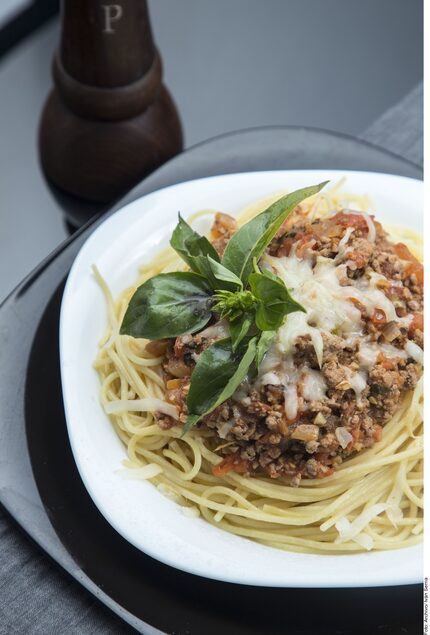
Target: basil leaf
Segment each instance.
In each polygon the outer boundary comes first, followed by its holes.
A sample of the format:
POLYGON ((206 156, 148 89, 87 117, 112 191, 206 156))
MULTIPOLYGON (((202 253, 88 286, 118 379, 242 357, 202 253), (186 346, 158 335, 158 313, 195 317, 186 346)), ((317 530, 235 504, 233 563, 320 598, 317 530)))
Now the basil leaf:
POLYGON ((138 288, 131 299, 120 328, 120 333, 130 335, 136 338, 161 339, 173 337, 198 331, 204 327, 211 317, 211 290, 205 279, 200 274, 189 272, 173 272, 155 276, 144 283, 138 288))
POLYGON ((244 341, 238 351, 233 351, 231 339, 229 338, 217 341, 200 355, 191 377, 190 387, 187 399, 187 404, 189 415, 182 434, 184 434, 204 416, 212 411, 231 396, 244 378, 255 357, 256 351, 256 337, 252 337, 245 345, 244 341))
POLYGON ((234 320, 229 322, 229 327, 230 335, 232 343, 232 350, 235 351, 244 338, 247 336, 250 329, 254 321, 254 317, 250 313, 245 313, 240 316, 234 320))
POLYGON ((240 317, 243 314, 252 312, 255 308, 257 301, 253 294, 248 290, 234 291, 234 292, 226 290, 216 290, 213 297, 214 302, 212 306, 212 311, 219 314, 221 319, 227 318, 229 321, 233 321, 240 317))
POLYGON ((317 193, 326 185, 327 181, 321 184, 297 190, 281 198, 264 211, 244 225, 230 238, 221 261, 223 265, 233 272, 246 284, 252 268, 253 258, 259 259, 268 245, 274 237, 284 221, 297 205, 307 198, 317 193))
POLYGON ((187 420, 183 428, 181 436, 182 437, 201 419, 201 415, 187 415, 187 420))
POLYGON ((256 269, 256 273, 260 273, 267 278, 275 282, 277 282, 283 285, 284 285, 284 283, 281 278, 268 269, 264 268, 262 269, 256 269))
POLYGON ((219 287, 219 283, 215 277, 213 273, 212 269, 207 256, 201 255, 194 256, 190 256, 190 261, 192 262, 192 266, 193 270, 199 273, 204 277, 213 290, 219 287))
POLYGON ((305 309, 291 297, 285 285, 281 279, 270 272, 265 271, 261 273, 252 272, 249 277, 249 282, 251 290, 254 295, 259 301, 256 312, 256 324, 259 329, 263 331, 268 331, 277 330, 281 325, 286 314, 297 311, 301 311, 305 312, 305 309))
POLYGON ((208 255, 207 259, 210 265, 213 274, 217 282, 225 283, 223 284, 218 284, 216 289, 237 290, 237 288, 243 289, 242 281, 232 272, 223 265, 215 260, 209 255, 208 255))
POLYGON ((189 265, 192 270, 205 276, 212 271, 206 261, 206 256, 211 256, 215 261, 219 261, 219 256, 215 249, 206 237, 202 236, 193 230, 182 218, 180 214, 178 214, 179 221, 170 239, 170 244, 182 259, 189 265))
POLYGON ((261 363, 264 357, 271 345, 276 335, 276 331, 263 331, 259 339, 257 344, 256 355, 256 360, 255 358, 257 369, 259 369, 261 363))

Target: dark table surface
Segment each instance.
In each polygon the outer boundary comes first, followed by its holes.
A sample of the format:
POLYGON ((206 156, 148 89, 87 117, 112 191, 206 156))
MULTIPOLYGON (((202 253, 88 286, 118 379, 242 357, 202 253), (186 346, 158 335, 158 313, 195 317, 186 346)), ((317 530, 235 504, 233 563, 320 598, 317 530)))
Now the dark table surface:
MULTIPOLYGON (((1 111, 3 128, 5 120, 13 122, 8 130, 7 141, 0 144, 1 191, 0 198, 0 299, 4 296, 33 266, 67 236, 67 230, 57 204, 41 174, 37 156, 36 137, 39 112, 50 83, 48 68, 57 32, 57 24, 53 22, 42 29, 4 60, 0 69, 1 111)), ((127 633, 128 629, 69 578, 63 574, 21 534, 13 521, 0 509, 0 633, 32 633, 36 634, 65 633, 127 633)), ((422 88, 418 85, 401 103, 394 106, 361 132, 360 136, 422 165, 422 88)))

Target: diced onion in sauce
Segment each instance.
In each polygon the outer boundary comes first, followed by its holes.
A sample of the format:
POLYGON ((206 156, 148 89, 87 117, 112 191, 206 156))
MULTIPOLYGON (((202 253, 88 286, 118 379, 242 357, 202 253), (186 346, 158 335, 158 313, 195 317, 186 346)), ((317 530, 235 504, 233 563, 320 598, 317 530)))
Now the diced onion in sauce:
POLYGON ((335 434, 342 448, 345 449, 353 439, 353 438, 349 431, 344 427, 339 427, 335 429, 335 434))
POLYGON ((218 428, 218 436, 222 439, 226 439, 232 428, 234 427, 235 423, 234 419, 225 422, 221 424, 218 428))

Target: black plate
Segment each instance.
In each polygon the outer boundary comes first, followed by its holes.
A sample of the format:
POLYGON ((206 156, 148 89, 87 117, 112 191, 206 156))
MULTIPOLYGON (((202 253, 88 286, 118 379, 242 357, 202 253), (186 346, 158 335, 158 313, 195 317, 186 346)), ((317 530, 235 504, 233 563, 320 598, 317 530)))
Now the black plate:
MULTIPOLYGON (((58 350, 58 319, 64 281, 75 256, 85 239, 103 219, 98 218, 82 229, 44 261, 7 299, 0 308, 0 348, 3 360, 10 360, 0 368, 0 501, 36 543, 87 589, 141 633, 167 632, 178 635, 225 634, 245 635, 337 633, 341 635, 364 633, 418 633, 420 628, 422 585, 368 589, 281 589, 255 588, 211 581, 172 569, 139 552, 116 533, 99 513, 83 486, 74 463, 67 436, 60 386, 58 350)), ((164 186, 195 178, 224 173, 272 169, 329 168, 380 171, 421 178, 421 168, 380 149, 348 137, 322 131, 299 128, 266 128, 230 134, 201 144, 172 160, 130 192, 111 212, 142 195, 164 186)))

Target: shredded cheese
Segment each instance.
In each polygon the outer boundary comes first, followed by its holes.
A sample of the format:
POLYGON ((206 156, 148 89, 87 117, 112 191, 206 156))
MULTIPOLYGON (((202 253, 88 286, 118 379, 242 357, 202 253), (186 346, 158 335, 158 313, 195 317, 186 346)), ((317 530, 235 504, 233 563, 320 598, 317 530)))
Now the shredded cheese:
POLYGON ((192 507, 182 507, 182 513, 186 516, 190 518, 196 518, 200 516, 200 512, 198 508, 194 506, 190 506, 192 507))
POLYGON ((178 420, 178 412, 175 406, 160 399, 152 398, 143 398, 145 399, 128 400, 124 399, 120 400, 111 401, 105 404, 104 407, 106 414, 118 414, 124 412, 160 412, 178 420))
MULTIPOLYGON (((335 260, 318 256, 314 267, 312 267, 312 257, 298 258, 293 249, 288 257, 274 257, 266 254, 263 258, 263 265, 271 270, 281 278, 296 300, 306 309, 306 313, 296 312, 288 315, 278 332, 274 343, 268 356, 268 366, 261 370, 262 374, 272 370, 279 362, 279 357, 292 355, 298 338, 306 335, 310 336, 320 367, 323 360, 323 341, 322 334, 340 334, 352 345, 357 338, 363 338, 361 311, 356 307, 352 299, 363 305, 369 318, 377 308, 383 311, 388 321, 393 321, 402 326, 409 326, 411 315, 401 318, 397 316, 394 304, 377 285, 385 277, 379 274, 372 274, 357 281, 355 286, 351 285, 341 286, 340 281, 345 265, 337 265, 335 260)), ((362 371, 372 368, 380 351, 391 357, 405 357, 404 351, 387 344, 379 344, 375 346, 368 344, 361 344, 360 352, 362 367, 359 374, 352 377, 351 384, 358 398, 365 386, 366 376, 362 371)), ((352 232, 346 231, 341 241, 343 249, 352 232)), ((419 355, 419 351, 411 346, 411 356, 419 355)), ((374 225, 366 213, 370 223, 369 234, 374 225)))
POLYGON ((130 469, 117 470, 117 472, 122 478, 130 480, 147 480, 153 478, 157 476, 163 472, 163 469, 160 465, 153 463, 144 466, 130 469))
POLYGON ((334 260, 334 262, 339 262, 344 256, 346 252, 346 246, 349 240, 349 239, 354 231, 354 227, 348 227, 345 232, 344 236, 342 238, 339 242, 338 249, 338 253, 334 260))
POLYGON ((387 510, 389 504, 385 503, 377 503, 363 510, 351 524, 346 517, 341 518, 335 523, 335 527, 339 533, 339 535, 334 542, 340 543, 355 539, 370 522, 378 515, 387 510))

